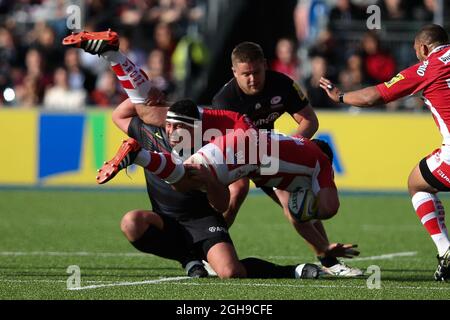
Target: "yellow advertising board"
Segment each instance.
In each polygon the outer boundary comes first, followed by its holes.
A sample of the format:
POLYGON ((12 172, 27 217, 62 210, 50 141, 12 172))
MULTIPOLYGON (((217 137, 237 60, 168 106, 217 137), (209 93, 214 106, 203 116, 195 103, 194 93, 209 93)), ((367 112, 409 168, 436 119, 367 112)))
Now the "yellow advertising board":
MULTIPOLYGON (((2 109, 0 113, 0 128, 2 157, 0 157, 0 185, 48 186, 131 187, 145 187, 145 181, 142 169, 134 166, 128 170, 128 176, 123 172, 105 186, 97 186, 95 182, 96 169, 100 167, 103 161, 113 156, 125 135, 111 123, 111 112, 102 110, 76 114, 44 113, 37 110, 16 110, 2 109)), ((348 190, 372 191, 406 190, 407 178, 411 170, 418 162, 441 144, 441 138, 430 114, 370 113, 337 113, 319 112, 320 128, 315 137, 327 140, 331 145, 335 153, 334 169, 338 188, 348 190)), ((288 115, 284 115, 276 123, 276 129, 287 134, 294 132, 297 123, 288 115)))
MULTIPOLYGON (((413 167, 423 158, 441 145, 441 137, 430 113, 420 114, 390 113, 374 113, 370 112, 354 113, 322 112, 318 114, 320 124, 315 138, 324 138, 330 142, 337 158, 334 164, 336 183, 339 189, 354 190, 406 190, 408 176, 413 167)), ((287 134, 294 132, 297 123, 288 115, 284 115, 276 122, 276 129, 287 134)))

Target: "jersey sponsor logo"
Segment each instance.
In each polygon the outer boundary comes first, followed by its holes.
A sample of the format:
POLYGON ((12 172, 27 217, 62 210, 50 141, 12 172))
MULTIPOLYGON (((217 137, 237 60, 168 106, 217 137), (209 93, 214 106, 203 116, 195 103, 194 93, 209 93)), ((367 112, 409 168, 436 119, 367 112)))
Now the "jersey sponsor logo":
POLYGON ((293 86, 294 88, 297 92, 301 100, 305 100, 306 98, 306 97, 303 93, 299 85, 295 82, 293 82, 293 86))
POLYGON ((212 226, 208 228, 208 231, 212 233, 219 232, 221 232, 228 233, 227 229, 223 227, 217 226, 212 226))
POLYGON ((276 105, 279 104, 282 99, 282 97, 278 96, 276 96, 272 98, 270 102, 272 105, 276 105))
POLYGON ((405 77, 400 73, 395 76, 389 81, 384 83, 387 88, 389 88, 398 82, 405 79, 405 77))
POLYGON ((417 71, 416 71, 419 76, 423 77, 425 74, 425 72, 428 66, 429 62, 428 60, 427 60, 423 62, 423 64, 418 67, 417 71))
POLYGON ((442 178, 448 183, 450 183, 450 178, 440 169, 438 169, 437 172, 438 175, 442 178))
POLYGON ((450 63, 450 50, 445 53, 445 54, 438 58, 438 59, 446 65, 449 61, 450 63))
POLYGON ((269 114, 267 118, 266 116, 266 119, 259 119, 255 121, 254 122, 257 127, 266 124, 268 124, 275 121, 276 119, 280 117, 280 113, 276 112, 272 112, 274 113, 269 114))

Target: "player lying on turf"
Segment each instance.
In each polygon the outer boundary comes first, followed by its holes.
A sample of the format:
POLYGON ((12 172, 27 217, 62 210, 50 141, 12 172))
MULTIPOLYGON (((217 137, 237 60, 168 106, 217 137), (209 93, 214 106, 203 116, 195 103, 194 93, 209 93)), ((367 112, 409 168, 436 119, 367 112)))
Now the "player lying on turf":
MULTIPOLYGON (((73 36, 65 39, 65 44, 82 47, 86 51, 93 53, 101 53, 103 57, 110 61, 114 70, 118 76, 130 97, 135 104, 133 107, 127 106, 117 108, 113 115, 114 121, 124 132, 128 133, 128 127, 132 118, 136 113, 148 123, 164 123, 166 109, 161 107, 162 101, 162 96, 151 94, 147 98, 147 92, 150 87, 142 70, 138 70, 131 61, 130 61, 117 50, 114 33, 93 33, 85 34, 86 38, 82 41, 79 36, 73 36), (152 108, 144 104, 159 105, 159 108, 152 108), (102 37, 97 36, 101 34, 102 37)), ((222 118, 215 119, 219 114, 206 110, 201 113, 203 122, 203 129, 214 128, 237 128, 238 119, 244 119, 240 125, 243 126, 248 125, 243 117, 236 114, 232 116, 228 115, 227 121, 224 122, 225 115, 221 114, 222 118)), ((337 256, 344 256, 352 252, 357 253, 357 251, 351 251, 338 253, 339 249, 344 247, 342 244, 329 244, 324 252, 337 256)), ((341 264, 337 266, 346 268, 333 273, 338 275, 345 276, 359 275, 363 273, 355 268, 350 268, 341 264)), ((171 146, 177 143, 177 138, 174 138, 171 133, 177 130, 176 125, 172 126, 170 121, 167 121, 166 130, 169 134, 171 146)), ((163 175, 168 174, 169 170, 160 173, 163 175)), ((352 247, 350 245, 345 245, 344 249, 352 247)), ((125 162, 129 162, 129 158, 125 158, 125 162)), ((170 173, 166 178, 171 179, 170 173)))
POLYGON ((439 25, 430 24, 423 27, 415 36, 414 47, 419 63, 402 71, 388 82, 365 88, 360 90, 344 93, 337 88, 326 78, 320 79, 320 85, 334 101, 361 107, 370 107, 378 104, 391 102, 405 96, 414 94, 422 91, 425 103, 432 113, 435 121, 443 137, 442 146, 423 159, 412 171, 408 180, 408 187, 413 206, 419 218, 438 249, 438 265, 434 275, 435 281, 450 280, 450 241, 445 223, 445 213, 443 205, 436 193, 442 191, 447 193, 450 189, 450 60, 450 47, 448 33, 439 25))

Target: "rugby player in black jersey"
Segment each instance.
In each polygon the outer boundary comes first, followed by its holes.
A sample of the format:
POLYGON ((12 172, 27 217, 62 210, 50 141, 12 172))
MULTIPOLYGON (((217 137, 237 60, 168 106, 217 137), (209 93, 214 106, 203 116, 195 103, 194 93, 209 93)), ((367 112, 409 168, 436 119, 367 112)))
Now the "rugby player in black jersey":
MULTIPOLYGON (((206 193, 199 191, 183 193, 174 191, 171 186, 149 171, 145 170, 147 191, 153 209, 136 209, 128 212, 122 217, 121 230, 133 246, 140 251, 179 261, 186 269, 189 276, 202 277, 208 275, 200 260, 206 260, 220 278, 234 278, 238 277, 259 278, 318 278, 320 269, 316 265, 307 263, 288 266, 281 266, 256 258, 248 258, 239 260, 221 212, 216 204, 211 201, 206 193)), ((111 63, 112 68, 120 80, 130 98, 121 103, 113 112, 112 119, 118 128, 137 141, 141 146, 150 151, 170 153, 177 142, 173 137, 176 130, 182 129, 193 132, 193 124, 186 120, 183 100, 173 104, 169 109, 175 115, 180 111, 180 116, 171 120, 166 118, 167 109, 163 94, 150 86, 147 76, 119 51, 118 34, 109 30, 104 32, 86 32, 74 33, 63 40, 64 45, 80 48, 89 53, 99 55, 111 63)), ((134 147, 125 140, 121 147, 125 153, 134 147)), ((127 166, 135 160, 125 156, 123 166, 127 166)), ((346 249, 342 246, 337 251, 346 249)))
MULTIPOLYGON (((288 112, 298 124, 295 134, 299 134, 310 139, 318 129, 319 123, 316 115, 308 100, 296 82, 284 74, 266 69, 267 65, 262 48, 258 44, 251 42, 242 42, 235 47, 231 55, 232 69, 234 77, 213 97, 212 108, 230 110, 244 114, 251 118, 258 128, 270 130, 274 128, 274 123, 283 113, 288 112)), ((309 244, 322 264, 324 271, 335 276, 346 277, 360 276, 364 273, 359 269, 348 266, 327 254, 334 245, 330 243, 323 225, 321 221, 300 223, 293 219, 289 213, 288 206, 289 192, 282 190, 273 190, 269 188, 262 188, 272 199, 282 206, 284 214, 293 225, 297 231, 309 244)), ((229 186, 231 198, 228 210, 224 214, 228 226, 232 225, 239 209, 249 190, 249 178, 242 178, 229 186)))
MULTIPOLYGON (((140 251, 179 261, 186 269, 189 275, 195 277, 202 277, 207 275, 200 260, 206 260, 220 278, 234 278, 238 277, 257 278, 318 278, 320 269, 316 265, 307 263, 298 265, 280 266, 258 258, 247 258, 239 260, 222 214, 208 197, 207 193, 199 191, 192 191, 184 193, 174 191, 171 185, 162 180, 149 171, 145 170, 148 195, 152 205, 152 210, 144 209, 137 209, 126 213, 121 222, 122 231, 133 246, 140 251)), ((149 114, 151 108, 158 108, 144 105, 134 105, 130 100, 126 100, 116 108, 113 114, 113 120, 117 126, 131 137, 137 140, 141 146, 150 151, 170 153, 177 141, 173 141, 171 137, 175 130, 181 129, 193 132, 193 124, 183 119, 185 99, 173 104, 169 109, 173 115, 180 111, 180 115, 176 120, 167 118, 165 128, 151 124, 151 122, 161 122, 149 114), (146 121, 147 114, 150 119, 146 121)), ((127 142, 123 143, 122 147, 127 148, 127 142)), ((136 159, 125 159, 132 162, 136 159)))

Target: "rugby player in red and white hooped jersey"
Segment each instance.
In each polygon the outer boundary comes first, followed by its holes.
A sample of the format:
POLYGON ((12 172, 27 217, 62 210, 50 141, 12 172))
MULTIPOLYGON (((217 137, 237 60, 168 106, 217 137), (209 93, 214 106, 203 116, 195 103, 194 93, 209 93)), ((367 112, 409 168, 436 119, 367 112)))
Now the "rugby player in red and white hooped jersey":
MULTIPOLYGON (((120 149, 116 156, 100 169, 96 181, 101 184, 110 180, 121 170, 132 163, 143 167, 173 186, 175 190, 185 192, 197 189, 205 190, 212 205, 221 213, 228 208, 230 193, 227 186, 241 178, 246 177, 252 178, 258 186, 273 187, 295 193, 301 188, 311 189, 317 199, 317 208, 308 219, 329 219, 338 212, 339 202, 332 166, 332 150, 323 140, 310 140, 300 136, 291 137, 274 133, 264 134, 251 128, 246 130, 232 130, 225 135, 216 137, 213 141, 200 148, 182 164, 178 157, 174 159, 171 154, 162 152, 154 153, 141 148, 133 138, 124 143, 134 147, 124 152, 120 149)), ((198 116, 193 116, 198 108, 194 102, 180 101, 170 106, 167 118, 168 126, 183 126, 184 130, 192 132, 193 121, 198 116)), ((187 145, 188 151, 193 145, 193 140, 184 138, 180 141, 171 141, 170 143, 187 145)), ((300 221, 307 221, 304 216, 300 221)))
POLYGON ((355 91, 343 93, 338 89, 326 78, 320 79, 320 85, 334 101, 361 107, 370 107, 377 104, 386 103, 421 91, 426 105, 430 110, 443 138, 442 146, 421 160, 411 173, 408 180, 408 187, 416 213, 437 247, 438 253, 438 266, 434 276, 437 281, 450 280, 450 241, 445 223, 445 215, 444 208, 436 193, 440 191, 450 191, 450 47, 448 33, 439 25, 431 24, 423 27, 415 36, 414 47, 419 63, 400 72, 388 82, 355 91))

